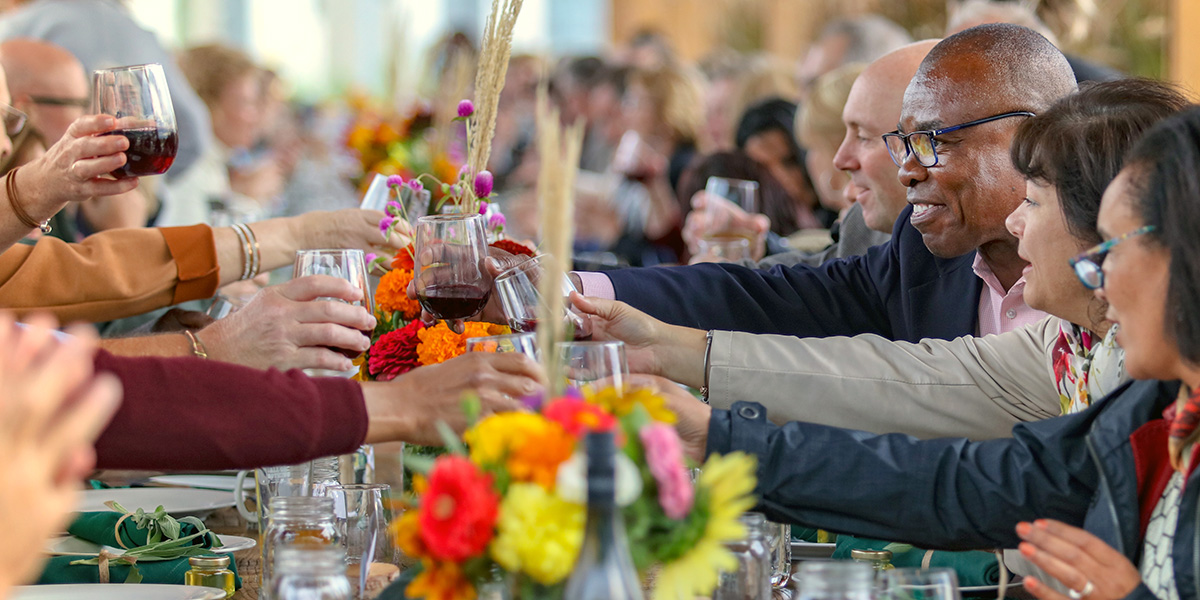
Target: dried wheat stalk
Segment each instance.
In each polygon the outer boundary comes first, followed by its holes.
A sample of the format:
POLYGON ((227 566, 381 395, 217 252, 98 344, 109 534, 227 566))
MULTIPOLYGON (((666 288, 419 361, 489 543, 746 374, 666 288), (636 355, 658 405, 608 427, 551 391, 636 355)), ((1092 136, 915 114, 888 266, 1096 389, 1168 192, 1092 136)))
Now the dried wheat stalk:
MULTIPOLYGON (((468 162, 472 179, 477 174, 487 168, 495 127, 499 98, 505 82, 511 51, 514 26, 522 6, 522 0, 492 0, 492 5, 481 41, 481 50, 475 84, 475 113, 472 117, 470 147, 468 162)), ((469 213, 478 210, 478 201, 472 190, 465 195, 469 213)))

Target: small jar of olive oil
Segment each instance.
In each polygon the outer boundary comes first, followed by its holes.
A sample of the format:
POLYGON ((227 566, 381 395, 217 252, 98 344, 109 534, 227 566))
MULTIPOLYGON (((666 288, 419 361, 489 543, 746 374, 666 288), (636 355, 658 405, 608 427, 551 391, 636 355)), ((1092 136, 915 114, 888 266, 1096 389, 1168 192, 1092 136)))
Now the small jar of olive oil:
POLYGON ((185 575, 185 585, 219 588, 225 592, 225 598, 233 597, 235 590, 235 575, 229 568, 231 558, 227 555, 199 556, 189 558, 190 569, 185 575))

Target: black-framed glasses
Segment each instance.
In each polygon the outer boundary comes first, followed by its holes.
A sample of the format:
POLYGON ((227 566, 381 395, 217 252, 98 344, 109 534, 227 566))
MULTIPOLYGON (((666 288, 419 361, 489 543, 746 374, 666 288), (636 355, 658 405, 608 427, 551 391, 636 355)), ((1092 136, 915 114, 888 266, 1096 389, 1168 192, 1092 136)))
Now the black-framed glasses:
POLYGON ((1071 266, 1082 284, 1087 288, 1091 290, 1102 288, 1104 284, 1104 274, 1102 268, 1103 263, 1108 253, 1117 245, 1125 240, 1155 231, 1156 227, 1152 225, 1147 225, 1106 241, 1069 260, 1071 266))
POLYGON ((940 129, 916 131, 906 134, 895 131, 887 133, 882 136, 894 163, 900 167, 910 154, 916 154, 918 164, 926 168, 935 166, 938 162, 938 158, 936 150, 937 142, 936 137, 951 132, 1011 117, 1032 117, 1036 114, 1028 111, 1014 111, 987 117, 940 129))
POLYGON ((23 130, 28 118, 25 113, 11 106, 0 104, 0 115, 2 115, 5 131, 10 138, 16 136, 23 130))
POLYGON ((33 103, 50 106, 67 106, 80 108, 85 110, 90 108, 91 104, 91 99, 86 97, 82 98, 75 98, 48 96, 32 96, 30 99, 33 103))

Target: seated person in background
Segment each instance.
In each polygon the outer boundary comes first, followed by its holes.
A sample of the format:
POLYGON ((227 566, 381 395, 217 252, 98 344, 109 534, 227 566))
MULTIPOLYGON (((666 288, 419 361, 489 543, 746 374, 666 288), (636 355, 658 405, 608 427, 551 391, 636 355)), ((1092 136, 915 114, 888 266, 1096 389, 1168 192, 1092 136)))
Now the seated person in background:
POLYGON ((869 63, 892 51, 913 41, 908 32, 898 24, 880 15, 869 14, 856 17, 834 19, 826 24, 795 66, 795 78, 801 94, 801 103, 805 102, 819 77, 841 66, 854 63, 869 63))
POLYGON ((180 67, 209 110, 215 142, 195 166, 179 179, 170 183, 170 195, 156 224, 170 226, 212 222, 211 207, 236 215, 235 220, 258 220, 272 212, 272 202, 282 190, 284 182, 280 167, 268 156, 250 165, 239 166, 236 177, 231 176, 231 160, 235 152, 247 150, 258 140, 263 127, 262 102, 262 72, 244 52, 217 43, 188 49, 179 56, 180 67))
POLYGON ((10 315, 0 313, 0 452, 6 459, 0 467, 0 539, 6 540, 0 553, 0 598, 7 598, 13 586, 32 582, 41 568, 44 554, 30 549, 41 548, 51 536, 63 531, 76 507, 83 478, 91 471, 96 459, 93 445, 119 405, 122 388, 111 374, 94 374, 92 358, 96 337, 85 327, 72 329, 66 339, 55 336, 53 319, 35 318, 28 327, 17 327, 10 315))
POLYGON ((842 114, 854 82, 867 66, 861 63, 852 63, 831 71, 818 79, 806 103, 800 106, 796 114, 795 131, 799 145, 805 149, 805 167, 812 181, 818 202, 822 208, 837 215, 839 222, 854 202, 853 193, 845 189, 849 181, 848 174, 834 167, 833 158, 846 136, 847 128, 842 119, 842 114))
MULTIPOLYGON (((706 190, 706 184, 710 177, 716 177, 752 181, 758 184, 757 201, 763 205, 788 206, 792 201, 786 190, 764 166, 740 151, 729 151, 697 158, 683 174, 679 188, 679 203, 688 208, 686 218, 687 228, 682 235, 688 243, 687 251, 694 263, 698 257, 705 262, 716 262, 712 256, 702 256, 701 245, 710 234, 720 231, 740 231, 758 233, 769 227, 769 218, 760 213, 751 216, 755 219, 753 228, 744 228, 738 223, 723 219, 725 213, 710 213, 706 210, 716 202, 722 202, 722 198, 710 198, 706 190)), ((755 256, 760 256, 765 252, 766 236, 758 234, 748 249, 755 256)))
MULTIPOLYGON (((44 151, 48 145, 62 138, 72 122, 88 113, 90 105, 88 78, 78 60, 63 48, 31 38, 14 38, 0 44, 0 62, 7 76, 14 107, 28 115, 26 128, 14 142, 14 151, 0 170, 4 172, 24 164, 44 151)), ((110 229, 146 226, 158 208, 154 192, 160 177, 143 177, 136 190, 114 196, 92 198, 69 206, 52 220, 52 235, 73 243, 93 232, 110 229)))
POLYGON ((828 223, 821 221, 814 212, 818 205, 815 190, 804 165, 804 152, 797 143, 794 131, 796 108, 794 103, 780 99, 768 99, 749 107, 740 118, 735 137, 736 147, 768 170, 786 191, 790 202, 782 205, 772 205, 762 200, 760 210, 771 219, 771 231, 784 237, 799 230, 827 227, 837 215, 822 209, 822 214, 827 217, 828 223))

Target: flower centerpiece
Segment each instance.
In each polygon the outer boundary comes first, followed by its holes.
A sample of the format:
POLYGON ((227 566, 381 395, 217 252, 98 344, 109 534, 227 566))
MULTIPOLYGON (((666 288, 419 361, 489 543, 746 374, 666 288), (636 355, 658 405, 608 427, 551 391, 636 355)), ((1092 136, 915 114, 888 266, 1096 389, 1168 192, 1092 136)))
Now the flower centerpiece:
POLYGON ((713 592, 720 571, 736 568, 736 560, 724 545, 745 535, 737 517, 754 505, 755 459, 742 453, 708 458, 698 479, 693 483, 673 424, 676 418, 660 396, 648 389, 606 389, 586 396, 571 390, 556 398, 528 401, 533 412, 494 414, 476 422, 464 435, 465 446, 450 434, 445 440, 452 451, 426 465, 426 474, 414 480, 415 502, 392 526, 403 552, 420 560, 422 572, 407 586, 407 596, 429 600, 472 600, 482 585, 511 585, 516 598, 559 597, 582 544, 586 518, 586 457, 583 440, 588 432, 615 432, 618 441, 617 502, 622 509, 634 563, 642 573, 656 566, 654 598, 689 599, 713 592))

